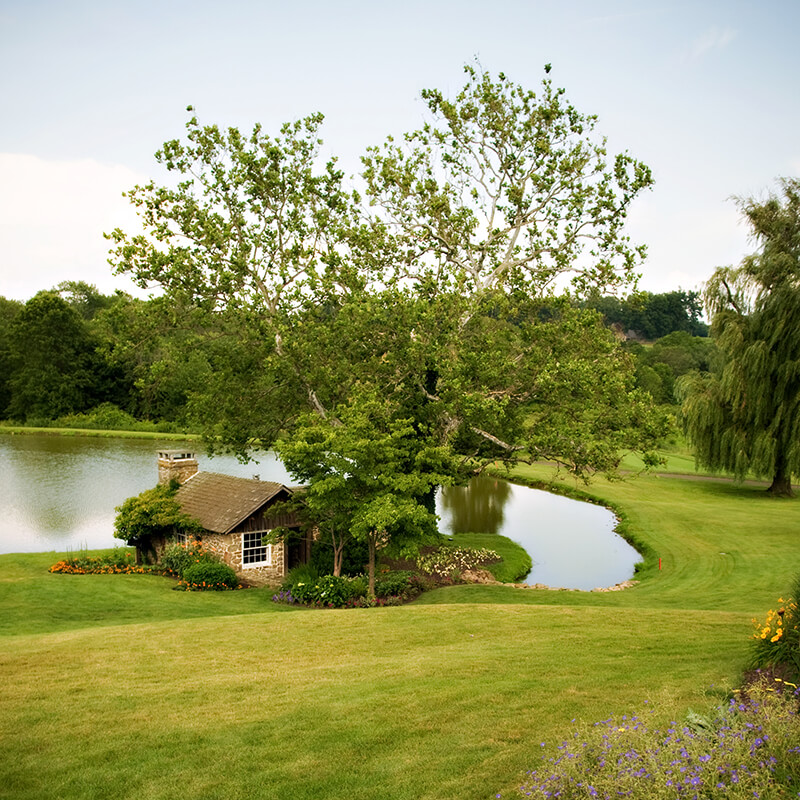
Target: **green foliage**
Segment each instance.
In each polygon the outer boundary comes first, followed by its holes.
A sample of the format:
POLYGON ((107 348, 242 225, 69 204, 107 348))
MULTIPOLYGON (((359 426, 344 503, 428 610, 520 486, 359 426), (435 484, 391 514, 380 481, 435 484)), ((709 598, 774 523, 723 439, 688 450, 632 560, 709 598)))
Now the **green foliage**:
POLYGON ((14 419, 25 420, 33 418, 51 419, 63 414, 82 410, 91 405, 97 393, 94 343, 86 323, 68 303, 53 293, 41 292, 25 304, 10 325, 9 342, 11 353, 8 385, 11 395, 7 414, 14 419))
POLYGON ((305 573, 300 571, 289 575, 282 585, 283 590, 290 592, 293 599, 303 604, 338 608, 343 606, 351 600, 365 595, 367 588, 364 581, 358 578, 339 577, 331 575, 327 575, 312 577, 314 573, 310 570, 305 573))
POLYGON ((405 596, 409 591, 411 587, 411 579, 414 573, 409 571, 390 571, 385 573, 381 573, 376 580, 375 587, 375 597, 405 596))
MULTIPOLYGON (((363 541, 348 540, 343 550, 340 571, 342 575, 353 576, 363 573, 368 562, 369 556, 367 543, 363 541)), ((319 574, 334 574, 334 557, 333 548, 330 542, 323 539, 313 541, 309 563, 315 567, 319 574)))
POLYGON ((116 511, 114 536, 125 541, 129 545, 137 546, 137 551, 148 553, 151 549, 150 539, 155 536, 167 538, 173 535, 177 531, 183 531, 187 533, 199 533, 203 528, 198 522, 182 512, 175 496, 175 486, 159 485, 134 497, 128 498, 116 511))
POLYGON ((297 565, 291 569, 285 577, 281 585, 281 589, 290 589, 298 583, 308 584, 316 581, 322 573, 311 563, 297 565))
POLYGON ((173 542, 167 545, 161 558, 161 566, 166 570, 182 578, 186 570, 191 566, 198 563, 217 563, 221 560, 203 545, 202 541, 194 539, 184 544, 173 542))
POLYGON ((179 585, 189 591, 221 591, 239 588, 239 581, 233 569, 226 564, 212 561, 200 561, 186 567, 179 585))
POLYGON ((98 430, 135 430, 140 424, 129 414, 112 403, 102 403, 89 411, 62 416, 56 419, 53 424, 58 427, 91 429, 98 430))
POLYGON ((0 418, 5 418, 7 408, 11 399, 11 388, 9 384, 9 377, 11 373, 14 354, 14 347, 12 343, 11 332, 12 322, 22 309, 24 304, 0 296, 0 418))
POLYGON ((696 371, 701 372, 709 372, 718 366, 718 354, 714 340, 706 337, 692 336, 682 330, 668 334, 655 342, 648 348, 636 343, 626 345, 626 349, 636 357, 636 385, 648 392, 657 403, 672 404, 676 402, 675 392, 676 380, 683 375, 696 371))
POLYGON ((602 314, 607 325, 617 326, 624 334, 631 330, 637 333, 641 338, 652 341, 662 338, 674 332, 684 332, 693 337, 707 337, 708 327, 700 318, 702 314, 701 298, 698 292, 679 290, 661 294, 641 292, 624 299, 613 296, 599 296, 595 294, 587 299, 586 306, 597 310, 602 314))
POLYGON ((311 519, 319 519, 322 530, 340 530, 367 544, 371 590, 374 586, 375 555, 378 548, 390 545, 399 553, 414 552, 420 544, 437 536, 435 516, 420 503, 435 487, 451 482, 448 452, 421 435, 410 419, 399 418, 393 405, 372 392, 361 390, 349 404, 337 407, 335 421, 308 414, 299 422, 292 438, 279 441, 276 450, 295 480, 309 484, 301 499, 311 519))
MULTIPOLYGON (((267 136, 258 125, 250 135, 189 119, 185 140, 169 140, 156 157, 177 179, 168 187, 147 184, 129 192, 149 235, 112 234, 115 267, 144 284, 155 282, 165 288, 165 304, 194 309, 203 358, 189 403, 211 441, 245 456, 255 440, 268 448, 282 431, 290 440, 307 410, 336 425, 337 409, 352 403, 351 387, 358 383, 377 390, 394 408, 394 418, 412 420, 421 442, 459 451, 459 455, 482 459, 554 458, 579 475, 616 468, 619 448, 648 449, 661 422, 652 416, 648 398, 632 388, 631 366, 595 316, 550 298, 553 282, 569 273, 577 291, 629 282, 644 251, 630 244, 622 231, 630 203, 653 182, 648 167, 625 154, 609 158, 592 116, 579 113, 546 78, 539 95, 475 67, 466 67, 467 86, 451 100, 435 89, 422 92, 433 121, 420 130, 368 152, 363 161, 364 195, 347 194, 333 162, 318 168, 320 114, 283 127, 277 136, 267 136)), ((325 535, 339 549, 350 528, 331 520, 325 535)), ((398 515, 384 504, 381 516, 398 515)))
POLYGON ((797 332, 800 328, 800 179, 782 180, 783 197, 771 196, 767 201, 739 200, 739 204, 761 249, 745 259, 738 268, 719 268, 706 286, 705 301, 713 316, 712 333, 722 356, 722 366, 713 374, 694 373, 681 378, 679 385, 686 430, 694 446, 698 463, 708 468, 728 470, 741 480, 749 474, 772 478, 771 493, 780 496, 791 495, 791 474, 800 474, 800 342, 797 332))

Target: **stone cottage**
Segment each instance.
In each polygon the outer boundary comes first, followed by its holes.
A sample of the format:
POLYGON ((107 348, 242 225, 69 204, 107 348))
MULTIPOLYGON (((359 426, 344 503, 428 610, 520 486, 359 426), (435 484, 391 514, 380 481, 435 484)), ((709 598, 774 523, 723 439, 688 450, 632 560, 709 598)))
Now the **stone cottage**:
POLYGON ((290 498, 295 490, 282 484, 209 472, 199 472, 195 455, 189 451, 165 450, 158 453, 159 483, 167 483, 174 478, 181 484, 176 493, 176 498, 183 512, 198 520, 204 529, 201 538, 205 546, 233 569, 243 583, 258 586, 278 584, 292 567, 307 562, 310 556, 312 536, 310 531, 303 531, 294 515, 285 511, 271 514, 270 509, 290 498), (270 544, 263 544, 263 535, 276 527, 295 528, 298 536, 288 537, 287 541, 270 544))

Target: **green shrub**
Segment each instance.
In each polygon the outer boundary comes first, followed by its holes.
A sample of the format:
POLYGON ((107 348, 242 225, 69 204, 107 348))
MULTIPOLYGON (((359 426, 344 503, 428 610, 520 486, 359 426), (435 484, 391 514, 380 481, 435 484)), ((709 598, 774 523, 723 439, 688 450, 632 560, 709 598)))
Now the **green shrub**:
POLYGON ((235 589, 239 587, 238 579, 231 566, 218 562, 200 562, 188 566, 183 573, 182 586, 188 591, 219 590, 235 589))
POLYGON ((192 540, 184 544, 172 543, 167 546, 160 562, 165 570, 183 578, 185 570, 192 565, 198 563, 219 563, 219 558, 205 548, 202 542, 198 540, 192 540))
POLYGON ((318 576, 315 566, 307 564, 293 568, 282 583, 281 588, 282 593, 289 593, 293 600, 308 605, 315 605, 337 607, 341 607, 354 599, 365 596, 367 592, 367 585, 366 580, 362 575, 354 578, 329 575, 318 576))
POLYGON ((60 417, 53 423, 56 427, 107 430, 136 430, 140 425, 136 419, 112 403, 107 402, 99 405, 87 412, 70 414, 60 417))
POLYGON ((297 584, 301 584, 306 585, 315 583, 320 576, 318 569, 311 563, 297 565, 289 571, 285 577, 281 585, 281 589, 285 591, 291 591, 295 598, 294 589, 297 584))
POLYGON ((410 579, 413 573, 406 571, 395 571, 380 575, 376 580, 375 585, 375 596, 384 598, 392 596, 397 596, 406 597, 411 589, 410 579))
MULTIPOLYGON (((368 562, 368 546, 366 542, 358 541, 351 541, 346 544, 343 554, 341 569, 342 575, 355 576, 363 573, 368 562)), ((310 562, 317 570, 318 574, 333 574, 333 548, 329 542, 323 538, 313 542, 312 546, 310 562)))

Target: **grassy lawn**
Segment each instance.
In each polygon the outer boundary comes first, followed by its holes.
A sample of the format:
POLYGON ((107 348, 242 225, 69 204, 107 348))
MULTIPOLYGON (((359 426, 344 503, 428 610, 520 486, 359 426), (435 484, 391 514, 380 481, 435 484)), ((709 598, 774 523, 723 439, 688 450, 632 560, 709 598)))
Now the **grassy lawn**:
MULTIPOLYGON (((173 592, 170 580, 151 576, 79 576, 47 574, 52 554, 0 555, 0 796, 19 798, 342 798, 489 798, 509 791, 537 758, 540 741, 558 742, 574 719, 597 720, 656 707, 658 716, 673 719, 716 703, 737 680, 747 656, 752 616, 762 617, 800 569, 800 501, 772 501, 759 489, 718 482, 640 477, 621 482, 592 484, 588 491, 624 512, 629 532, 649 548, 639 587, 616 593, 552 592, 492 586, 453 587, 432 592, 406 607, 339 611, 306 610, 272 605, 265 590, 210 594, 173 592)), ((522 470, 528 480, 549 477, 546 467, 522 470)))

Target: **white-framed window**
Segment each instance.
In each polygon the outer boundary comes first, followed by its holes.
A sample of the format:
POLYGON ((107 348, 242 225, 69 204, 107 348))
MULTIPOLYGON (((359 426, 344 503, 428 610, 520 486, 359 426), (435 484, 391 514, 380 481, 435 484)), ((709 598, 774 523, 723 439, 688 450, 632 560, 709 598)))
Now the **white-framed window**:
POLYGON ((244 568, 267 565, 268 566, 272 564, 272 546, 269 544, 264 544, 262 540, 267 531, 256 531, 242 533, 242 564, 244 568))
POLYGON ((180 545, 186 546, 189 540, 187 535, 185 531, 177 530, 174 534, 175 542, 180 545))

